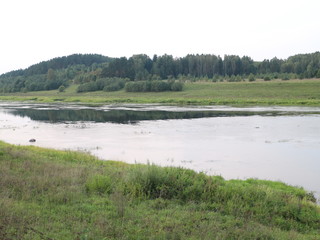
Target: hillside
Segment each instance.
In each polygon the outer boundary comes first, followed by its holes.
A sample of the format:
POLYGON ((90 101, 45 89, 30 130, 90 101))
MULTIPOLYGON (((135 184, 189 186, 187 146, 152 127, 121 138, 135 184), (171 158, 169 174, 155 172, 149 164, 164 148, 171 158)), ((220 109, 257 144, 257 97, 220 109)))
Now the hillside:
POLYGON ((68 86, 76 76, 89 72, 94 72, 97 68, 101 68, 113 59, 111 58, 96 54, 76 54, 68 56, 56 58, 33 65, 23 70, 22 69, 9 72, 1 75, 0 78, 0 92, 17 92, 36 91, 57 89, 61 86, 68 86))
POLYGON ((299 54, 284 60, 275 58, 261 62, 257 62, 247 56, 240 57, 235 55, 226 55, 222 58, 211 54, 193 55, 189 55, 179 58, 175 58, 171 55, 166 55, 160 56, 154 55, 152 59, 148 56, 144 54, 134 55, 129 58, 124 57, 118 58, 110 58, 105 56, 94 54, 76 54, 65 57, 56 58, 33 65, 26 69, 9 72, 0 76, 0 92, 6 93, 15 92, 27 92, 59 89, 62 91, 70 85, 76 84, 80 84, 79 91, 83 92, 101 90, 105 88, 109 91, 118 90, 125 87, 125 82, 145 80, 149 81, 162 80, 178 81, 182 82, 189 81, 197 81, 202 80, 215 82, 222 81, 234 82, 245 81, 254 81, 257 79, 262 79, 268 81, 275 79, 287 80, 291 79, 320 78, 320 52, 316 52, 309 54, 299 54))

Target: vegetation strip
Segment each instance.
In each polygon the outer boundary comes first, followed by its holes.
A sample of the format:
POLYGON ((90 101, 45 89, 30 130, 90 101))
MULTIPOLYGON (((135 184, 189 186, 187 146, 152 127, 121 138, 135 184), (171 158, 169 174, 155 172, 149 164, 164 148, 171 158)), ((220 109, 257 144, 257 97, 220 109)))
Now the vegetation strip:
POLYGON ((313 79, 311 80, 300 80, 280 81, 260 82, 212 83, 206 82, 186 83, 182 91, 176 92, 127 92, 123 90, 111 92, 98 91, 87 93, 77 93, 77 85, 73 85, 69 87, 63 92, 57 92, 56 90, 21 93, 4 93, 0 95, 0 100, 9 101, 26 101, 49 102, 73 102, 105 104, 120 103, 156 103, 186 105, 243 105, 297 105, 320 106, 320 79, 313 79))
POLYGON ((320 239, 320 207, 316 205, 314 196, 301 188, 294 187, 278 182, 251 179, 247 180, 225 180, 219 176, 209 176, 186 169, 170 167, 160 167, 152 165, 132 165, 111 161, 101 161, 90 155, 76 152, 52 150, 29 146, 15 146, 0 141, 0 239, 7 239, 320 239))

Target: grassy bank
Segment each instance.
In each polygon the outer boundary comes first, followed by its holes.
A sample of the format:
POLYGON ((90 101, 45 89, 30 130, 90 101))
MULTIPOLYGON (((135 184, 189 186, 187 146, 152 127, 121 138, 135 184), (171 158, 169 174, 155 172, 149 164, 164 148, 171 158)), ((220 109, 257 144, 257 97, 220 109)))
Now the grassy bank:
POLYGON ((264 82, 265 81, 249 82, 220 82, 216 83, 208 82, 204 82, 186 83, 183 91, 179 92, 138 93, 121 91, 111 92, 101 92, 103 91, 84 93, 76 93, 77 85, 72 85, 64 92, 60 93, 56 91, 46 91, 23 93, 1 94, 0 100, 15 101, 22 101, 31 100, 43 102, 55 102, 59 101, 64 102, 99 103, 105 104, 114 103, 151 103, 174 104, 224 105, 301 105, 320 106, 320 79, 313 79, 311 80, 292 80, 286 81, 276 80, 264 82))
POLYGON ((0 142, 0 239, 169 239, 320 239, 320 208, 314 202, 314 197, 302 189, 289 186, 279 182, 256 180, 233 180, 227 181, 217 176, 209 176, 189 170, 170 167, 164 168, 151 165, 130 165, 119 162, 107 161, 100 161, 89 155, 75 152, 50 150, 35 147, 15 146, 0 142))

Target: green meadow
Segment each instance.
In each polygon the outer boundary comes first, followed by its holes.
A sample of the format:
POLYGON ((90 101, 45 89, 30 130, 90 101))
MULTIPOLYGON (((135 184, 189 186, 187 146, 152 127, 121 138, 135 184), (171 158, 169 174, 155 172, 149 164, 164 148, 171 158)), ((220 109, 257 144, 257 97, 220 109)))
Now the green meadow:
POLYGON ((194 239, 320 239, 320 207, 315 202, 314 196, 303 189, 278 182, 251 179, 245 180, 225 180, 220 176, 210 176, 182 168, 162 167, 151 165, 132 165, 111 161, 102 161, 88 154, 76 152, 51 150, 30 146, 15 146, 0 141, 0 239, 41 240, 60 239, 194 239))
POLYGON ((13 101, 24 101, 28 100, 42 102, 69 102, 92 103, 102 104, 121 103, 150 103, 192 105, 291 105, 297 105, 320 106, 320 79, 305 79, 303 80, 289 80, 285 81, 281 80, 246 82, 186 82, 183 91, 179 92, 127 92, 123 90, 112 92, 105 92, 101 91, 81 93, 76 93, 77 85, 70 85, 63 93, 56 90, 21 93, 1 93, 0 100, 13 101))

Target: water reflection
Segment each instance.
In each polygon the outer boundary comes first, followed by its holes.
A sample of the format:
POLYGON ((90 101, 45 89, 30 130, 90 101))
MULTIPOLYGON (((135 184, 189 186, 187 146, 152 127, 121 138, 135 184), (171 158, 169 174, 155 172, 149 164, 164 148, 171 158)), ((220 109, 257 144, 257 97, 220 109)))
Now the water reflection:
POLYGON ((181 119, 190 119, 214 117, 226 117, 249 116, 259 115, 262 116, 296 115, 300 113, 294 112, 270 111, 235 111, 213 110, 194 110, 190 111, 156 110, 142 110, 110 109, 106 110, 92 109, 52 109, 30 108, 24 108, 20 109, 12 109, 9 113, 17 116, 28 117, 33 120, 40 121, 48 121, 53 123, 62 122, 84 121, 95 122, 107 122, 127 124, 129 123, 133 124, 145 120, 158 120, 181 119))

